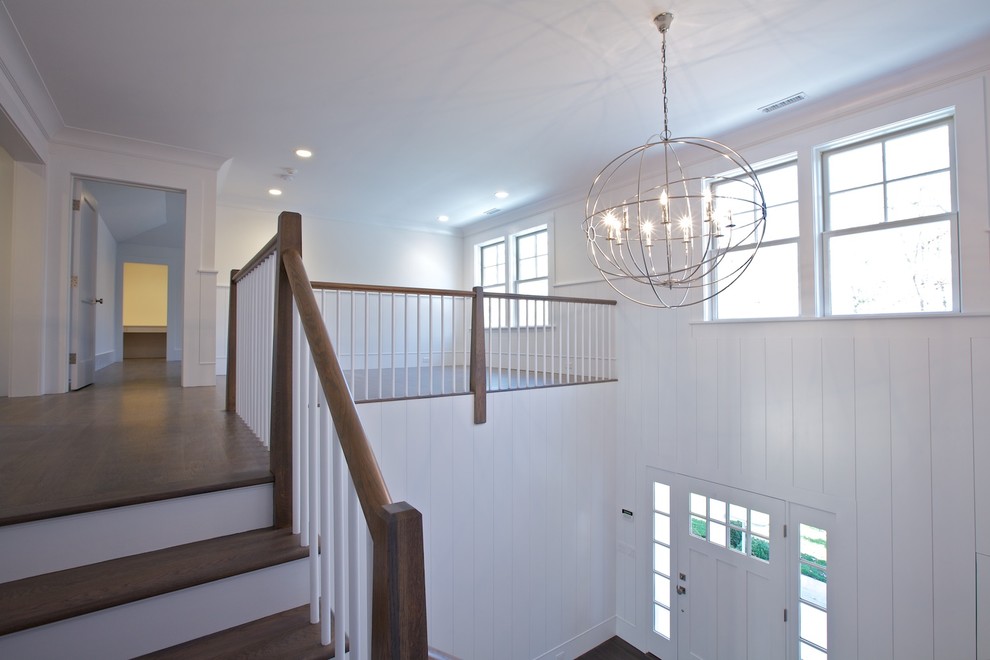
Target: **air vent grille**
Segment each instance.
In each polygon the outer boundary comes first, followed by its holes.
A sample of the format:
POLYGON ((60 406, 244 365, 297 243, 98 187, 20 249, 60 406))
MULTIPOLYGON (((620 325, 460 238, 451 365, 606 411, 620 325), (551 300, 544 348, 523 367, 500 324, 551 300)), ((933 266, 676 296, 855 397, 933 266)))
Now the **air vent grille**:
POLYGON ((801 92, 777 101, 758 109, 765 113, 769 113, 783 108, 803 100, 807 98, 807 95, 803 92, 801 92))
POLYGON ((495 208, 493 207, 483 212, 484 215, 493 215, 501 211, 501 209, 499 208, 495 208))

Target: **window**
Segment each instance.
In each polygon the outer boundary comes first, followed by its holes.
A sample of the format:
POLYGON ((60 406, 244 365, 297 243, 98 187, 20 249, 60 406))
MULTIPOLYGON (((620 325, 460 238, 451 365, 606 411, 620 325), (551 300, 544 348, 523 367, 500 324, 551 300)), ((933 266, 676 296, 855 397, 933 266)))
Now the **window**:
MULTIPOLYGON (((711 300, 710 318, 733 319, 765 317, 793 317, 799 314, 798 247, 799 232, 797 163, 792 159, 785 163, 757 169, 757 176, 764 193, 767 209, 766 229, 761 246, 743 276, 711 300)), ((756 191, 750 185, 732 180, 730 175, 711 186, 712 196, 719 200, 719 212, 731 211, 733 218, 753 215, 756 191), (737 200, 727 204, 728 208, 720 208, 728 200, 737 200)), ((753 253, 752 241, 734 248, 725 255, 718 267, 721 272, 733 272, 753 253)))
POLYGON ((667 639, 671 639, 671 551, 670 486, 659 482, 654 482, 653 487, 653 618, 653 628, 656 633, 667 639))
POLYGON ((500 240, 496 242, 480 246, 479 253, 481 279, 480 284, 486 292, 505 293, 505 266, 506 262, 505 255, 505 240, 500 240))
POLYGON ((799 524, 799 595, 798 606, 799 610, 798 629, 800 660, 826 660, 828 647, 827 630, 827 534, 826 530, 804 524, 799 524))
MULTIPOLYGON (((538 296, 548 296, 550 291, 550 267, 549 230, 546 224, 504 236, 475 246, 475 281, 488 293, 505 293, 538 296)), ((485 306, 486 327, 507 327, 511 324, 517 326, 535 327, 544 325, 548 316, 548 306, 546 301, 501 299, 485 306)))
POLYGON ((835 315, 946 312, 958 310, 956 278, 956 211, 952 119, 944 117, 936 121, 882 134, 821 152, 823 202, 822 244, 828 313, 835 315))
POLYGON ((743 555, 748 555, 758 560, 766 562, 770 562, 770 516, 766 513, 695 493, 691 493, 689 501, 690 535, 743 555))

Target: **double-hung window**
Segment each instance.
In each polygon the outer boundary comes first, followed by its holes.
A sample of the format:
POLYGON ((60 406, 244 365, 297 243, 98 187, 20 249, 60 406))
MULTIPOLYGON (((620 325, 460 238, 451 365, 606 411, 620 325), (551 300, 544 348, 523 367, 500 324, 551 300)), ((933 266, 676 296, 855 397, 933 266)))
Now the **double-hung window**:
MULTIPOLYGON (((767 215, 763 240, 750 265, 741 277, 711 300, 710 318, 729 319, 779 317, 791 317, 799 315, 798 242, 800 236, 798 206, 798 184, 797 165, 793 157, 785 162, 757 169, 757 174, 767 206, 767 215)), ((758 202, 754 187, 727 176, 711 186, 712 196, 719 200, 719 212, 732 211, 732 218, 741 219, 744 225, 753 222, 754 206, 758 202)), ((755 240, 751 239, 731 249, 721 260, 715 275, 734 272, 753 254, 755 240)))
POLYGON ((946 118, 870 137, 821 152, 822 190, 822 246, 827 314, 840 315, 948 312, 958 310, 957 227, 952 118, 946 118))
MULTIPOLYGON (((549 275, 550 271, 549 232, 546 224, 506 235, 475 246, 477 282, 486 293, 501 294, 518 294, 532 296, 548 296, 550 287, 549 275)), ((486 327, 505 327, 509 325, 528 326, 539 326, 545 323, 547 315, 546 301, 524 300, 510 301, 503 299, 485 306, 486 327)))

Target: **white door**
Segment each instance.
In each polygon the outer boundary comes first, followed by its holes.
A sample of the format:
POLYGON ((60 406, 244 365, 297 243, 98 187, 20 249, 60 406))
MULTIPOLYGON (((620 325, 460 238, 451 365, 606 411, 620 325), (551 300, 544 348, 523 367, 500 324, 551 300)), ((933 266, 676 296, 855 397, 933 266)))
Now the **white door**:
POLYGON ((784 660, 787 656, 785 611, 786 603, 786 550, 784 541, 785 507, 782 501, 704 481, 682 478, 674 506, 687 513, 687 523, 678 530, 677 595, 678 619, 678 657, 682 660, 784 660))
POLYGON ((648 475, 651 516, 650 584, 648 650, 664 660, 683 659, 702 660, 784 660, 787 656, 785 612, 786 602, 786 550, 784 543, 785 506, 782 501, 708 482, 650 469, 648 475))
POLYGON ((77 194, 78 203, 74 203, 72 230, 72 263, 70 289, 70 327, 69 384, 71 390, 77 390, 94 382, 95 369, 95 306, 103 301, 96 296, 97 230, 97 212, 87 196, 77 194))

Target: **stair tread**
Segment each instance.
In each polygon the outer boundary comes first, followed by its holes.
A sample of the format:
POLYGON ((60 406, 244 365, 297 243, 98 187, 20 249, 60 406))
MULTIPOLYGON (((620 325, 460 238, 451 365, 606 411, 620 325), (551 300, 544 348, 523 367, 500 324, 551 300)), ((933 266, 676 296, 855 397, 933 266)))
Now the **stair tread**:
POLYGON ((309 622, 309 604, 286 611, 140 657, 146 660, 245 660, 251 658, 292 658, 296 660, 323 660, 334 657, 333 642, 328 646, 321 646, 320 626, 309 622))
POLYGON ((6 634, 229 577, 303 558, 309 551, 299 545, 299 538, 286 529, 265 528, 201 541, 22 579, 0 584, 0 635, 6 634))

